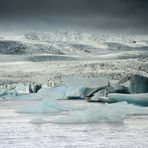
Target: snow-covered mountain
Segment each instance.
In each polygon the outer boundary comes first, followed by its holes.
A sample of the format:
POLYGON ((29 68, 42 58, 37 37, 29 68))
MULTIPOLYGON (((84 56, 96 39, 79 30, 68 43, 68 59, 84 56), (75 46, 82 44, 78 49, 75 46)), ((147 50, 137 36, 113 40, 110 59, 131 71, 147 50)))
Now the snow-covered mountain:
POLYGON ((0 54, 18 54, 16 55, 25 54, 48 54, 69 55, 94 55, 102 53, 107 53, 115 51, 147 51, 148 49, 148 41, 138 40, 133 37, 125 36, 101 34, 94 33, 74 32, 49 32, 47 33, 28 33, 6 36, 0 39, 0 54))

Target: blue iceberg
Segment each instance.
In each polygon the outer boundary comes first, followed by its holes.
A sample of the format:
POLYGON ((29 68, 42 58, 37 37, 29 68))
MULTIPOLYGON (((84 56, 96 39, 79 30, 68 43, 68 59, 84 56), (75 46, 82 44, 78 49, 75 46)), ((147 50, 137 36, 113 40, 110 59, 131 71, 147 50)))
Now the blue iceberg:
POLYGON ((125 101, 129 103, 136 104, 137 105, 148 106, 148 93, 136 94, 122 94, 116 93, 112 93, 108 95, 110 100, 113 102, 120 102, 125 101))

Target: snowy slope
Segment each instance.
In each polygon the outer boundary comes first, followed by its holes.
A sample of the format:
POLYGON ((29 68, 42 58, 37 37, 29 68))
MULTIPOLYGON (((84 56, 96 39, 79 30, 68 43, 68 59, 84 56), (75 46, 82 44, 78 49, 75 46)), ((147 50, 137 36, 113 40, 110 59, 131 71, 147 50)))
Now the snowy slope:
MULTIPOLYGON (((73 32, 47 32, 45 33, 32 33, 16 34, 4 36, 0 39, 0 54, 15 54, 13 55, 35 54, 39 55, 40 54, 46 54, 67 55, 74 55, 87 56, 91 57, 92 56, 96 56, 100 57, 100 55, 104 57, 106 57, 106 53, 108 55, 107 59, 112 54, 117 55, 112 57, 114 58, 117 57, 122 51, 122 55, 126 55, 124 57, 129 53, 134 56, 136 53, 136 58, 141 56, 141 54, 139 55, 138 51, 143 51, 147 52, 148 50, 148 41, 146 37, 145 40, 134 37, 114 35, 110 35, 98 33, 99 34, 95 33, 73 32)), ((147 57, 147 55, 143 54, 147 57)))

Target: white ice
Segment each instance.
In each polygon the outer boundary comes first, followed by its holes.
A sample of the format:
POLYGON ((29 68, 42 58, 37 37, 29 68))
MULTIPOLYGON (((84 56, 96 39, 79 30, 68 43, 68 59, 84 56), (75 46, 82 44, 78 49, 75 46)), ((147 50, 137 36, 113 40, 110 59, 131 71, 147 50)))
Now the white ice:
POLYGON ((29 82, 28 84, 20 83, 18 84, 17 84, 15 89, 17 93, 18 92, 20 94, 29 93, 29 82))

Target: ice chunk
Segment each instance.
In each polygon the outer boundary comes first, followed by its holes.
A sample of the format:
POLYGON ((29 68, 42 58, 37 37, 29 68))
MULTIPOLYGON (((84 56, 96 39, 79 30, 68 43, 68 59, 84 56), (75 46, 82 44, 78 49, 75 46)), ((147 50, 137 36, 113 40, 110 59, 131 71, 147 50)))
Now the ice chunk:
POLYGON ((136 75, 127 76, 122 79, 118 82, 118 85, 123 86, 124 89, 123 90, 124 93, 131 93, 131 94, 135 93, 139 94, 137 93, 147 93, 148 91, 148 78, 141 75, 136 74, 136 75))
POLYGON ((105 87, 101 87, 97 89, 88 95, 87 100, 88 101, 90 102, 95 101, 99 101, 103 100, 103 103, 104 101, 105 96, 107 100, 105 101, 109 100, 107 101, 110 102, 109 98, 107 98, 108 93, 119 92, 123 92, 123 87, 115 84, 116 85, 114 85, 107 87, 103 86, 105 87))
POLYGON ((68 111, 73 109, 73 107, 71 106, 65 105, 61 103, 60 103, 55 100, 43 99, 45 100, 43 100, 40 102, 36 104, 30 105, 32 106, 27 106, 17 111, 17 112, 24 113, 57 113, 63 111, 68 111))
POLYGON ((65 86, 60 86, 62 87, 48 88, 43 88, 38 91, 37 96, 38 98, 43 99, 64 99, 65 94, 67 87, 65 86))
MULTIPOLYGON (((41 100, 46 99, 52 99, 50 100, 54 99, 52 100, 59 99, 64 99, 65 92, 67 87, 64 86, 53 88, 44 88, 40 89, 37 93, 26 93, 28 94, 22 93, 24 94, 20 93, 19 94, 16 92, 15 91, 14 89, 14 95, 13 96, 11 95, 12 96, 8 95, 6 97, 6 99, 37 99, 41 100), (16 97, 12 97, 15 95, 16 97), (16 93, 16 95, 15 94, 16 93)), ((8 92, 4 90, 2 91, 1 92, 0 90, 1 94, 6 94, 6 93, 8 94, 8 92)), ((25 92, 23 91, 21 90, 21 92, 25 92)))
POLYGON ((109 97, 103 96, 99 93, 101 92, 96 92, 98 93, 95 93, 93 97, 90 97, 92 98, 87 101, 92 102, 99 102, 108 103, 112 103, 113 102, 109 97))
POLYGON ((30 93, 29 88, 29 82, 28 84, 22 83, 18 83, 16 86, 15 91, 16 89, 16 92, 20 93, 18 94, 30 93))
POLYGON ((85 123, 89 122, 87 123, 104 122, 119 122, 125 117, 125 113, 123 109, 119 107, 117 108, 115 108, 112 104, 112 106, 105 104, 103 105, 101 105, 97 106, 93 105, 90 107, 84 110, 80 111, 75 111, 70 113, 69 116, 67 116, 55 119, 54 121, 53 119, 53 122, 66 123, 85 123))
POLYGON ((0 92, 0 97, 6 95, 7 93, 8 92, 4 89, 1 89, 0 92))
POLYGON ((84 95, 86 90, 86 88, 82 86, 70 86, 66 89, 65 98, 66 99, 76 99, 76 98, 80 99, 84 99, 84 95))
POLYGON ((95 91, 99 89, 102 89, 108 86, 108 79, 102 77, 96 78, 80 77, 68 77, 63 80, 63 84, 67 86, 68 88, 66 92, 66 97, 64 98, 83 98, 89 95, 95 91))
POLYGON ((0 92, 0 97, 4 99, 6 99, 8 97, 13 97, 14 96, 15 97, 19 94, 14 90, 9 90, 1 89, 0 92))
POLYGON ((91 95, 89 95, 88 101, 94 100, 98 100, 99 101, 101 96, 106 96, 111 93, 115 93, 130 94, 134 94, 147 93, 148 91, 148 78, 140 75, 133 75, 131 76, 127 76, 122 79, 116 83, 102 90, 97 90, 100 92, 96 93, 92 92, 91 95))
POLYGON ((135 75, 131 77, 130 81, 130 85, 131 93, 147 93, 148 91, 148 78, 140 75, 135 75))
POLYGON ((14 99, 17 100, 30 100, 39 99, 35 96, 38 96, 34 93, 30 93, 28 94, 20 94, 14 95, 16 94, 12 95, 7 96, 9 95, 5 96, 5 99, 10 100, 14 99))
POLYGON ((85 96, 88 97, 92 97, 94 94, 95 93, 104 89, 108 87, 110 85, 105 85, 103 86, 102 84, 102 86, 95 88, 91 88, 87 87, 85 92, 85 96))
POLYGON ((123 94, 113 93, 108 95, 110 99, 114 102, 119 102, 126 101, 126 102, 135 104, 144 106, 148 106, 148 93, 138 94, 123 94))
POLYGON ((135 106, 130 104, 128 104, 125 102, 119 102, 121 103, 105 104, 93 105, 90 107, 84 110, 79 111, 75 111, 71 112, 68 116, 64 116, 64 117, 57 118, 51 121, 51 122, 62 123, 89 123, 106 122, 123 122, 124 118, 128 115, 140 114, 148 114, 148 108, 146 107, 135 106))

